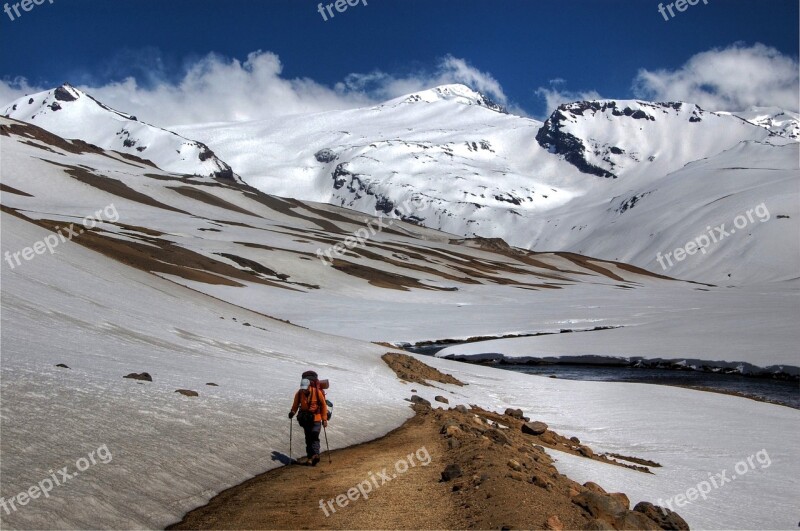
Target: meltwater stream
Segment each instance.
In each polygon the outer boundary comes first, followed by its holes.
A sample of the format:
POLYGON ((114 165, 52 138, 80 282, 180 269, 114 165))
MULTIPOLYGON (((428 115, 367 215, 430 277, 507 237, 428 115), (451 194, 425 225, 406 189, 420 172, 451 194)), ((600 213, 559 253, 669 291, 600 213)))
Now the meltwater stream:
MULTIPOLYGON (((499 362, 482 364, 506 370, 541 376, 577 380, 642 383, 702 388, 719 392, 740 394, 749 397, 800 409, 800 382, 792 381, 699 371, 638 367, 568 364, 518 364, 499 362)), ((445 347, 439 345, 422 347, 406 346, 405 350, 419 354, 432 355, 445 347)))

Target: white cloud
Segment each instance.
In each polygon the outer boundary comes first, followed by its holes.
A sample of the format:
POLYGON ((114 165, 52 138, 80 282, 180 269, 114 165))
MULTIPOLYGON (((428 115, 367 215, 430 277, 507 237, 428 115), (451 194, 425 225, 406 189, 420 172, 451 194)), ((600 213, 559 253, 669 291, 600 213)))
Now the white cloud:
POLYGON ((711 111, 741 111, 753 106, 775 106, 794 111, 798 111, 798 60, 782 54, 774 48, 758 43, 749 47, 739 43, 722 49, 717 48, 694 55, 682 66, 675 70, 640 70, 634 81, 634 92, 638 98, 655 100, 677 100, 695 103, 711 111))
POLYGON ((546 114, 542 117, 547 118, 561 103, 568 103, 581 100, 591 100, 602 99, 601 95, 597 92, 593 90, 585 91, 571 91, 561 88, 565 84, 565 80, 559 78, 550 80, 550 87, 539 87, 534 93, 545 100, 545 108, 546 114))
MULTIPOLYGON (((246 60, 228 59, 213 53, 191 64, 178 82, 152 79, 147 87, 141 86, 134 77, 97 86, 83 85, 78 87, 111 107, 135 115, 142 120, 162 126, 178 125, 205 122, 242 121, 262 119, 283 115, 352 108, 378 103, 396 97, 442 84, 463 83, 489 95, 500 103, 506 103, 507 99, 501 86, 494 77, 471 66, 464 60, 447 55, 441 60, 433 71, 422 71, 400 77, 380 71, 365 74, 354 73, 347 76, 332 88, 308 78, 288 79, 282 76, 283 67, 278 56, 271 52, 256 51, 249 54, 246 60)), ((53 87, 31 87, 24 78, 0 81, 0 102, 8 102, 30 93, 46 90, 53 87)), ((157 63, 159 59, 148 52, 139 60, 157 63)), ((153 64, 153 73, 160 70, 159 64, 153 64)))
POLYGON ((459 83, 469 86, 476 90, 485 94, 501 104, 506 104, 508 100, 499 82, 490 74, 479 70, 471 66, 463 59, 448 55, 439 61, 435 70, 431 72, 422 71, 400 77, 379 71, 368 73, 353 73, 348 75, 343 82, 336 86, 340 90, 367 91, 375 100, 382 101, 441 85, 459 83))

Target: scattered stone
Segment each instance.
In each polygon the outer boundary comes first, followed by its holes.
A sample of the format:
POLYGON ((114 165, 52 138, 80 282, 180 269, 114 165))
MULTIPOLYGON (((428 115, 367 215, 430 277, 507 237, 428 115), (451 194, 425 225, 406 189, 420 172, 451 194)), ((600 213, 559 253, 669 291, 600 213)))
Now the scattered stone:
POLYGON ((458 426, 454 425, 448 425, 445 430, 444 434, 448 437, 453 438, 463 433, 463 431, 458 426))
POLYGON ((545 529, 552 531, 564 531, 564 526, 557 515, 551 515, 547 520, 545 529))
POLYGON ((510 459, 507 464, 511 468, 516 471, 517 471, 521 472, 523 469, 522 465, 517 461, 513 459, 510 459))
POLYGON ((468 412, 468 408, 464 405, 462 404, 455 406, 455 410, 462 413, 466 413, 468 412))
POLYGON ((205 384, 208 386, 218 386, 218 384, 211 382, 205 384))
POLYGON ((448 428, 451 427, 459 427, 459 423, 453 419, 448 419, 442 426, 440 430, 440 434, 447 434, 448 428))
POLYGON ((553 489, 553 484, 548 480, 540 475, 536 474, 531 477, 530 482, 537 486, 537 487, 545 489, 549 491, 553 489))
POLYGON ((446 398, 440 395, 438 395, 434 397, 434 399, 435 401, 446 404, 449 404, 449 400, 446 398))
POLYGON ((581 442, 579 438, 574 436, 569 438, 570 441, 576 444, 580 444, 581 442))
POLYGON ((60 363, 54 366, 61 368, 70 369, 66 364, 60 363))
POLYGON ((413 393, 415 393, 418 391, 415 389, 411 389, 412 394, 413 393))
POLYGON ((601 486, 594 482, 590 482, 583 483, 583 487, 593 492, 599 493, 602 494, 607 494, 607 493, 601 486))
POLYGON ((516 471, 512 471, 507 474, 507 477, 516 481, 522 482, 526 482, 526 478, 524 474, 520 472, 516 471))
POLYGON ((666 508, 660 507, 648 502, 639 502, 632 511, 642 513, 657 524, 663 529, 668 530, 685 531, 689 529, 688 524, 676 513, 666 508))
POLYGON ((427 400, 422 398, 417 395, 412 395, 411 399, 410 400, 411 402, 417 404, 421 404, 428 407, 431 407, 431 403, 427 400))
POLYGON ((131 373, 123 377, 124 378, 152 382, 153 380, 150 374, 146 372, 140 373, 131 373))
POLYGON ((547 431, 548 427, 544 422, 534 421, 536 422, 527 422, 522 425, 522 429, 523 433, 534 435, 542 435, 547 431))
POLYGON ((511 444, 512 442, 510 438, 504 433, 500 430, 496 429, 489 429, 483 433, 490 439, 500 444, 511 444))
POLYGON ((452 437, 448 439, 448 448, 452 450, 452 449, 456 449, 460 447, 461 445, 461 441, 454 437, 452 437))
POLYGON ((504 415, 517 419, 522 419, 523 417, 523 412, 521 409, 517 409, 507 408, 505 411, 504 415))
POLYGON ((174 392, 176 392, 188 397, 198 397, 199 395, 196 391, 184 389, 179 389, 174 392))
POLYGON ((457 464, 449 464, 441 474, 441 482, 447 482, 462 476, 463 474, 461 467, 457 464))
POLYGON ((539 445, 533 445, 534 448, 539 451, 543 453, 545 452, 545 448, 543 446, 539 445))
POLYGON ((589 448, 585 446, 581 446, 578 450, 579 453, 583 456, 588 458, 592 458, 594 454, 592 450, 589 448))

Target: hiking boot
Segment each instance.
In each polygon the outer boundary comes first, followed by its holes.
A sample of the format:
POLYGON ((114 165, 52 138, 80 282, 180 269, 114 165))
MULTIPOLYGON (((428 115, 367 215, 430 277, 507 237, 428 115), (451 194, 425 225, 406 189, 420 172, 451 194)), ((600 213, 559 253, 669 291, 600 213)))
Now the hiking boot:
POLYGON ((320 455, 316 454, 311 458, 311 466, 315 466, 319 463, 320 459, 320 455))

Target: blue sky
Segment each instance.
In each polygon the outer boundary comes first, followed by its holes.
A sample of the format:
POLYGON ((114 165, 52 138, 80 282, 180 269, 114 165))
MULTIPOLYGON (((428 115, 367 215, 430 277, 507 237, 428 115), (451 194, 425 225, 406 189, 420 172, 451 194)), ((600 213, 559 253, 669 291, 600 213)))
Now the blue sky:
MULTIPOLYGON (((428 82, 473 80, 485 89, 497 88, 495 95, 519 112, 541 117, 560 99, 599 96, 615 98, 689 96, 704 100, 699 90, 736 93, 738 99, 724 99, 718 105, 773 104, 788 107, 786 95, 797 79, 782 79, 780 88, 770 85, 798 60, 798 0, 702 0, 665 22, 654 0, 507 0, 366 0, 325 22, 317 9, 318 2, 303 0, 51 0, 14 19, 0 12, 1 77, 4 81, 0 96, 6 98, 66 81, 105 93, 120 107, 122 88, 111 94, 107 84, 134 78, 136 91, 152 92, 161 87, 174 91, 193 67, 213 71, 213 63, 246 62, 249 54, 260 50, 280 63, 265 75, 253 64, 241 66, 252 75, 290 81, 305 99, 327 87, 334 92, 318 99, 333 108, 393 96, 404 87, 421 86, 428 82), (740 78, 752 78, 744 89, 731 85, 739 82, 730 68, 721 70, 722 83, 718 88, 713 70, 720 61, 741 64, 740 78), (715 50, 724 55, 706 57, 689 66, 694 55, 715 50), (314 90, 297 84, 299 78, 314 83, 314 90), (657 77, 637 78, 642 68, 657 77), (664 85, 677 85, 672 94, 664 85)), ((232 111, 231 119, 258 117, 252 110, 232 111)), ((711 98, 698 102, 713 106, 718 102, 711 98)))

